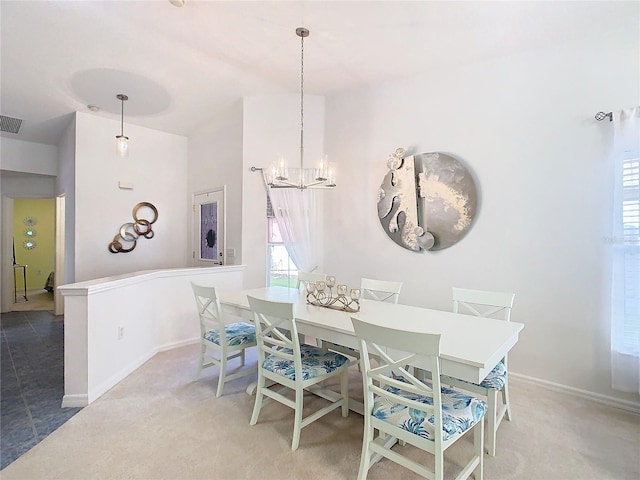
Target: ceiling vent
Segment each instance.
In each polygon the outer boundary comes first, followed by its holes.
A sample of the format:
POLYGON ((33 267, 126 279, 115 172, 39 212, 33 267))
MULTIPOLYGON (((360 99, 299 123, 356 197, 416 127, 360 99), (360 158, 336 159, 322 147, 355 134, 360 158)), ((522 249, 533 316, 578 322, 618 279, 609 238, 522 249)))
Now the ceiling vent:
POLYGON ((16 134, 19 132, 21 126, 22 120, 17 118, 9 117, 4 115, 0 115, 0 131, 5 132, 16 134))

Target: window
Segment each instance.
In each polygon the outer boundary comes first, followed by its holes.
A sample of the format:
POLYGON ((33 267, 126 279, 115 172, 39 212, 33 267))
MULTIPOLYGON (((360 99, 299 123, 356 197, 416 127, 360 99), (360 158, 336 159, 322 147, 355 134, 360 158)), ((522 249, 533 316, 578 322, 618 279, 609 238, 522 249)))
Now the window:
POLYGON ((613 389, 626 392, 640 392, 640 106, 622 110, 615 115, 612 155, 614 174, 612 225, 613 241, 611 252, 612 269, 611 288, 611 384, 613 389))
POLYGON ((273 214, 271 204, 267 196, 267 214, 268 236, 267 244, 268 280, 268 286, 282 286, 295 288, 297 285, 297 269, 294 263, 291 259, 284 244, 277 222, 273 214))
POLYGON ((624 267, 624 331, 621 348, 630 353, 638 353, 640 349, 640 159, 628 159, 623 162, 622 181, 622 228, 623 236, 621 244, 624 249, 623 259, 624 267))

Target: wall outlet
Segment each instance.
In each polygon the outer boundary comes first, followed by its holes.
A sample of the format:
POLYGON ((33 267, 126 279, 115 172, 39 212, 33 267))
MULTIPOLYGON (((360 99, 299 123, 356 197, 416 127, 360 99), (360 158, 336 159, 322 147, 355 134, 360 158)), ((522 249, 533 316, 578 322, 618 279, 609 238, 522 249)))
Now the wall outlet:
POLYGON ((122 326, 118 326, 117 335, 118 340, 121 340, 124 336, 124 327, 122 326))
POLYGON ((236 253, 235 248, 228 248, 227 251, 227 257, 232 258, 234 258, 236 253))

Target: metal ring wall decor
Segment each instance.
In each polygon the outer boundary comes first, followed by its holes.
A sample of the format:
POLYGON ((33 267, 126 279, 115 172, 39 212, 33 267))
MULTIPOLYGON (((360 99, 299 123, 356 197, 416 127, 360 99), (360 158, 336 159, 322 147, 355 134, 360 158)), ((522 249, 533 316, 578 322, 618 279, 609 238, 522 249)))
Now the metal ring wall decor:
POLYGON ((127 222, 121 226, 119 232, 114 236, 113 241, 109 244, 108 248, 111 253, 127 253, 132 251, 136 247, 137 241, 140 236, 150 239, 154 237, 154 233, 152 229, 152 224, 156 222, 158 218, 158 212, 155 206, 148 202, 139 202, 133 209, 132 215, 135 222, 127 222), (149 220, 139 217, 138 212, 142 207, 147 207, 153 211, 153 220, 149 220), (130 245, 123 245, 123 242, 130 245))

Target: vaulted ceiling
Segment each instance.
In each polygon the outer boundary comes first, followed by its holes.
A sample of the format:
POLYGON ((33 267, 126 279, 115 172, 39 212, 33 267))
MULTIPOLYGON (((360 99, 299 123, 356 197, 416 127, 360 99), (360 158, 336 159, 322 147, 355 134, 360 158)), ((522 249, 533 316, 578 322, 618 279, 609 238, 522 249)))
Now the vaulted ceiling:
MULTIPOLYGON (((0 114, 24 120, 19 134, 1 133, 5 137, 56 145, 74 111, 88 112, 88 104, 101 108, 93 114, 119 120, 121 105, 116 96, 119 92, 130 96, 125 105, 125 122, 186 136, 205 123, 221 117, 244 96, 300 92, 300 39, 294 34, 297 26, 306 26, 311 32, 305 43, 305 92, 323 95, 342 90, 383 84, 419 72, 437 72, 471 62, 481 62, 527 50, 558 45, 591 35, 595 42, 603 35, 598 26, 613 14, 612 2, 330 1, 185 1, 181 8, 166 0, 142 1, 0 1, 1 41, 0 114)), ((633 28, 638 19, 635 2, 627 2, 631 18, 618 28, 633 28)))

